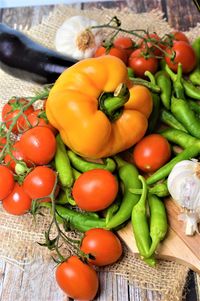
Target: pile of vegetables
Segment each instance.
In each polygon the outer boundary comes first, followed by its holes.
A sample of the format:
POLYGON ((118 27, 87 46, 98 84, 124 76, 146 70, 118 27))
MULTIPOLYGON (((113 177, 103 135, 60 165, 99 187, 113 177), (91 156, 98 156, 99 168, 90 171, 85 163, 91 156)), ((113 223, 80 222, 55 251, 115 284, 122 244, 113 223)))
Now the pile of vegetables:
MULTIPOLYGON (((162 37, 144 30, 129 31, 122 28, 119 20, 115 17, 108 24, 100 25, 92 22, 86 30, 95 35, 102 27, 113 31, 105 40, 98 38, 98 45, 93 44, 93 50, 86 52, 93 56, 82 60, 86 54, 84 50, 81 60, 64 71, 53 85, 47 86, 39 93, 32 97, 13 97, 3 106, 2 113, 0 149, 0 198, 4 210, 13 215, 34 214, 42 213, 43 208, 48 208, 53 220, 45 234, 45 242, 40 244, 57 253, 56 280, 61 289, 74 299, 85 300, 93 300, 98 290, 99 284, 95 266, 102 266, 115 263, 121 258, 123 252, 122 243, 115 232, 131 221, 134 235, 140 256, 149 266, 156 267, 156 252, 161 241, 166 237, 168 226, 164 198, 170 195, 185 209, 181 217, 186 223, 186 234, 191 235, 198 231, 199 213, 199 168, 198 157, 200 153, 200 107, 199 103, 200 97, 200 37, 191 45, 186 36, 180 32, 174 32, 162 37), (67 259, 62 252, 63 243, 69 246, 73 252, 67 259), (72 230, 81 233, 81 239, 72 240, 67 233, 72 230), (56 228, 57 234, 52 238, 52 226, 56 228), (38 109, 38 101, 42 103, 42 107, 38 109)), ((70 23, 68 21, 62 28, 61 33, 70 23)), ((80 49, 75 53, 81 56, 80 49)))

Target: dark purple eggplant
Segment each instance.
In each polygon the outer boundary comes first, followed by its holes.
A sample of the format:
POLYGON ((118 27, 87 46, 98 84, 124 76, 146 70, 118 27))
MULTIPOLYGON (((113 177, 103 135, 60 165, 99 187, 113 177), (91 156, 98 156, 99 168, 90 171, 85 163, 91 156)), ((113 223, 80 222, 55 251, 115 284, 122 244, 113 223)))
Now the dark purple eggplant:
POLYGON ((45 47, 41 45, 34 41, 23 33, 19 31, 13 29, 2 23, 0 23, 0 67, 7 72, 15 76, 22 78, 26 80, 31 80, 42 84, 47 83, 54 83, 61 73, 67 68, 68 68, 78 61, 70 57, 65 56, 55 51, 45 47))

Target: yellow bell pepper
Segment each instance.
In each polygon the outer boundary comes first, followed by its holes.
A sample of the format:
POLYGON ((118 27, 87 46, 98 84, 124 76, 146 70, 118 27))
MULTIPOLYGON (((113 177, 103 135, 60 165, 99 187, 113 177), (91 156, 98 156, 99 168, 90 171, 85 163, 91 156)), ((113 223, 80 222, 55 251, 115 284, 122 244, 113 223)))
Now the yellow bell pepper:
POLYGON ((58 129, 65 144, 71 149, 81 156, 96 159, 110 156, 130 148, 144 136, 148 125, 148 118, 152 110, 152 99, 150 91, 146 87, 138 85, 134 86, 128 79, 127 69, 124 63, 119 59, 113 56, 106 55, 101 57, 85 59, 75 64, 62 73, 51 90, 46 103, 46 111, 48 119, 53 126, 58 129))

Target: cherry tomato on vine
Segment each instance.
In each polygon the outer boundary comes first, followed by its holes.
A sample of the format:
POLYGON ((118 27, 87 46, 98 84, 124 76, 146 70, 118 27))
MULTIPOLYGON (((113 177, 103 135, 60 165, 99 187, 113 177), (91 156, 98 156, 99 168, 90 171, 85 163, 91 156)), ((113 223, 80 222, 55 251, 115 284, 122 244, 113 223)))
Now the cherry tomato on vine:
POLYGON ((26 194, 21 186, 17 183, 15 183, 15 185, 12 191, 8 196, 8 197, 3 200, 2 203, 4 209, 9 213, 15 215, 22 215, 26 213, 31 209, 31 205, 32 201, 30 197, 26 194))
POLYGON ((130 37, 122 36, 120 36, 116 38, 113 43, 114 47, 117 48, 124 50, 127 55, 127 57, 131 54, 134 49, 135 43, 130 37))
POLYGON ((12 173, 8 167, 1 165, 0 166, 0 200, 2 200, 6 198, 12 191, 14 187, 15 183, 13 174, 12 173))
POLYGON ((55 172, 50 168, 45 166, 36 166, 25 178, 23 183, 22 186, 27 195, 32 199, 43 198, 40 202, 49 202, 52 200, 49 198, 44 198, 47 196, 52 192, 55 184, 56 176, 55 172))
POLYGON ((153 74, 157 71, 158 67, 158 61, 157 59, 153 57, 145 58, 142 53, 143 53, 143 49, 138 49, 134 51, 133 51, 129 58, 129 60, 128 64, 133 70, 135 75, 139 77, 144 78, 145 77, 144 73, 146 72, 144 71, 149 71, 153 74))
POLYGON ((147 34, 149 35, 145 34, 143 39, 139 42, 140 48, 145 49, 151 51, 149 52, 156 56, 162 56, 162 49, 165 48, 163 44, 161 42, 161 38, 155 33, 151 33, 147 34), (161 49, 159 49, 160 47, 161 49))
MULTIPOLYGON (((10 99, 3 107, 2 112, 2 121, 5 122, 6 127, 9 128, 12 122, 14 117, 19 113, 22 107, 26 106, 29 102, 27 99, 23 98, 12 98, 14 99, 10 99)), ((22 114, 18 119, 12 130, 13 133, 17 134, 19 133, 18 128, 18 123, 23 121, 25 118, 22 114)), ((34 111, 34 109, 32 105, 31 105, 22 113, 27 116, 28 115, 34 111)))
POLYGON ((35 127, 30 129, 23 133, 20 139, 20 147, 23 155, 31 162, 37 165, 44 165, 49 163, 53 158, 55 154, 56 150, 56 140, 54 135, 50 129, 46 127, 37 126, 35 127))
POLYGON ((104 209, 108 207, 114 200, 117 194, 118 190, 118 183, 112 173, 106 170, 100 169, 95 169, 82 173, 75 182, 72 190, 72 194, 77 205, 79 207, 84 210, 89 211, 99 211, 104 209))
POLYGON ((183 72, 184 73, 186 74, 190 72, 195 68, 197 61, 196 55, 194 50, 191 45, 186 42, 182 41, 174 41, 173 46, 170 48, 168 48, 166 49, 165 60, 168 66, 175 72, 177 72, 178 64, 179 63, 181 63, 183 72), (174 56, 172 55, 175 54, 174 60, 171 59, 170 56, 174 56))
MULTIPOLYGON (((11 149, 11 152, 15 159, 17 160, 24 161, 30 168, 31 164, 28 160, 24 155, 22 152, 21 145, 19 142, 20 141, 18 141, 14 143, 11 149)), ((15 171, 16 162, 11 156, 8 152, 5 156, 4 160, 10 170, 15 171)))
POLYGON ((56 272, 55 274, 57 282, 59 286, 67 295, 73 299, 80 300, 93 300, 97 293, 99 285, 98 277, 96 272, 91 266, 86 263, 82 262, 77 256, 70 256, 67 260, 63 262, 56 268, 56 272))
POLYGON ((120 48, 112 47, 107 51, 105 47, 104 46, 100 46, 95 52, 94 57, 97 57, 105 55, 110 55, 115 56, 119 58, 126 64, 127 64, 127 55, 125 50, 120 48))
POLYGON ((90 262, 95 265, 99 266, 103 266, 111 264, 115 262, 121 257, 122 253, 122 246, 120 241, 116 235, 111 231, 105 229, 99 228, 87 230, 85 233, 81 244, 81 249, 84 253, 93 255, 96 259, 89 259, 90 262))
POLYGON ((4 137, 1 137, 0 140, 0 152, 2 150, 5 145, 7 141, 8 140, 4 137))
POLYGON ((136 144, 133 151, 133 159, 136 166, 141 170, 145 172, 153 172, 160 168, 162 166, 170 159, 171 153, 171 149, 169 144, 166 138, 165 138, 159 134, 151 134, 145 137, 136 144))
POLYGON ((183 32, 179 31, 173 31, 171 34, 173 35, 175 40, 180 41, 184 41, 188 43, 189 43, 189 39, 187 37, 183 32))
POLYGON ((39 126, 43 126, 49 128, 54 134, 58 131, 48 122, 46 115, 47 114, 43 111, 38 109, 33 112, 32 112, 27 116, 27 120, 24 119, 19 122, 18 121, 18 126, 20 130, 20 132, 24 132, 33 127, 39 126))

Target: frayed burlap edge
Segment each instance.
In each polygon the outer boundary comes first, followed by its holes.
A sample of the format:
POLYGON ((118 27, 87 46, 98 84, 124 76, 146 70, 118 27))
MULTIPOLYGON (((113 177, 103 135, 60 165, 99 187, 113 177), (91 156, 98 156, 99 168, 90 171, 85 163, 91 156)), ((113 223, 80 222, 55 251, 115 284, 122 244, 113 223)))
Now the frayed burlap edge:
MULTIPOLYGON (((54 42, 55 32, 65 19, 74 15, 84 15, 103 23, 108 21, 116 14, 122 22, 122 27, 129 29, 147 29, 151 32, 156 31, 161 35, 169 32, 173 29, 169 25, 163 18, 162 12, 155 10, 149 13, 136 14, 127 9, 120 11, 117 9, 93 9, 92 11, 84 10, 78 10, 70 6, 59 6, 48 17, 43 20, 41 24, 33 27, 29 30, 23 30, 25 32, 40 43, 50 48, 54 48, 54 42)), ((51 260, 49 251, 39 246, 36 242, 43 242, 44 236, 44 232, 48 227, 51 217, 47 214, 44 216, 37 216, 36 223, 30 215, 20 217, 15 217, 8 214, 0 207, 0 233, 1 237, 0 256, 12 262, 25 263, 29 263, 41 256, 47 261, 51 260)), ((163 261, 159 261, 155 269, 151 268, 138 259, 124 246, 124 256, 121 261, 111 266, 105 268, 105 269, 124 276, 131 282, 141 288, 154 290, 160 293, 163 301, 177 300, 182 300, 182 292, 185 284, 188 268, 175 262, 163 261)), ((41 88, 39 85, 22 80, 7 74, 0 70, 1 88, 0 86, 1 102, 1 107, 12 95, 21 96, 31 96, 41 88)), ((200 23, 194 28, 185 33, 191 41, 200 34, 200 23)))

